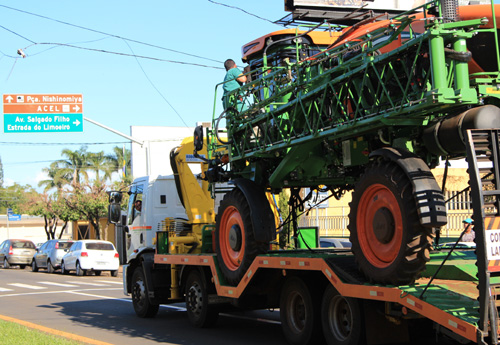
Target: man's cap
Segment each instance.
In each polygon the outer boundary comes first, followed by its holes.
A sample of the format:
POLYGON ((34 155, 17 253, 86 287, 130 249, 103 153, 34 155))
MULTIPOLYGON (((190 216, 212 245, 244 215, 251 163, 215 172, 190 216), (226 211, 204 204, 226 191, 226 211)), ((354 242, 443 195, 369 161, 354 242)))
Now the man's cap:
POLYGON ((474 221, 470 218, 465 218, 467 219, 463 220, 463 223, 472 224, 473 222, 474 221))

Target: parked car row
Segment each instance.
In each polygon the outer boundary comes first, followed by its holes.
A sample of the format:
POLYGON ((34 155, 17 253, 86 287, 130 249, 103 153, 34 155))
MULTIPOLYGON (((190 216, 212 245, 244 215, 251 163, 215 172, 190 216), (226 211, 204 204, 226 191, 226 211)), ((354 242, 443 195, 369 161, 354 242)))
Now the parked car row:
POLYGON ((76 241, 56 239, 45 242, 37 249, 36 245, 30 240, 18 239, 10 239, 0 243, 0 264, 5 268, 9 268, 13 265, 19 265, 22 270, 28 265, 31 265, 33 272, 37 272, 41 269, 46 269, 48 273, 53 273, 60 269, 62 274, 67 274, 71 271, 75 271, 76 275, 80 276, 84 275, 88 272, 93 272, 98 276, 104 271, 109 271, 111 275, 115 277, 118 275, 119 261, 119 255, 114 246, 111 242, 98 240, 80 240, 76 241))

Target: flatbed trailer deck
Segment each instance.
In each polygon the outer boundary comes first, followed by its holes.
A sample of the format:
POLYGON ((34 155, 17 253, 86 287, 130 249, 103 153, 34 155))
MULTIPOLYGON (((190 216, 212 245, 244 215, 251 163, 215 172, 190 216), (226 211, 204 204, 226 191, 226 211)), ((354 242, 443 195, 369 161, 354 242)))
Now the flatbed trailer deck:
MULTIPOLYGON (((401 317, 415 318, 419 317, 426 318, 448 329, 455 334, 470 341, 477 342, 478 332, 479 309, 477 281, 452 280, 434 279, 431 285, 427 286, 430 279, 427 277, 419 279, 415 284, 404 286, 384 286, 372 284, 357 271, 353 255, 348 251, 305 250, 290 252, 276 251, 256 258, 240 283, 236 286, 227 286, 218 272, 215 255, 193 255, 155 254, 154 263, 161 265, 166 264, 184 266, 201 266, 209 268, 212 276, 209 278, 213 281, 218 296, 234 299, 240 298, 251 284, 261 285, 258 275, 259 271, 266 270, 280 270, 280 275, 314 273, 321 275, 344 297, 350 297, 362 300, 371 300, 397 304, 401 306, 401 317), (421 297, 422 292, 427 288, 425 295, 421 297)), ((468 265, 473 264, 473 260, 465 260, 458 258, 463 263, 468 265)))

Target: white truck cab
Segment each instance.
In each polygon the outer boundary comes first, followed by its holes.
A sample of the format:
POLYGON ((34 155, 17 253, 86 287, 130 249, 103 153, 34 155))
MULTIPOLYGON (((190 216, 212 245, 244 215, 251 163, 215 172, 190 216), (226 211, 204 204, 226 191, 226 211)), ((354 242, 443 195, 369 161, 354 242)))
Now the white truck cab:
POLYGON ((137 253, 140 249, 154 246, 154 241, 156 236, 156 232, 162 230, 162 223, 166 217, 187 219, 187 215, 183 206, 179 199, 173 175, 151 178, 147 176, 135 179, 129 191, 130 196, 128 207, 126 242, 127 256, 128 260, 137 253), (135 204, 138 200, 143 201, 139 211, 135 204))

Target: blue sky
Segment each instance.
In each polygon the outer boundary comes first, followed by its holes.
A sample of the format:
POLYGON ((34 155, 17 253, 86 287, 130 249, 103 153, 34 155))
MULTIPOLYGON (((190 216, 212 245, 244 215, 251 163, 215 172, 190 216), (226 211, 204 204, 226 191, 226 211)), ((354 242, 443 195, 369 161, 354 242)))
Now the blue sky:
MULTIPOLYGON (((231 57, 239 64, 242 45, 264 34, 281 29, 281 27, 236 9, 220 5, 208 0, 175 1, 167 0, 123 1, 109 0, 105 1, 3 0, 0 5, 0 81, 0 94, 83 94, 84 116, 129 135, 131 126, 194 126, 196 121, 211 121, 214 99, 214 86, 224 78, 224 70, 158 60, 172 60, 221 68, 224 60, 231 57), (68 47, 61 44, 119 53, 112 54, 68 47), (180 54, 161 48, 165 48, 199 56, 205 59, 180 54), (97 31, 137 41, 133 42, 96 32, 97 31), (21 58, 15 53, 22 48, 27 58, 21 58), (52 18, 61 23, 31 15, 29 13, 52 18), (129 54, 148 57, 152 59, 136 59, 129 54), (67 25, 61 22, 92 29, 88 30, 67 25), (137 42, 158 46, 152 47, 137 42), (18 11, 1 6, 12 7, 18 11)), ((83 144, 88 144, 88 150, 94 152, 102 150, 109 153, 114 145, 121 146, 125 139, 85 121, 83 133, 33 133, 25 134, 3 133, 3 115, 0 119, 0 155, 3 165, 5 182, 36 185, 42 177, 41 170, 60 158, 60 153, 65 147, 76 151, 83 144), (92 143, 115 143, 105 145, 92 143)), ((283 0, 266 1, 218 0, 217 2, 229 4, 266 19, 277 20, 286 15, 283 0)), ((218 99, 217 112, 221 111, 218 99)))
MULTIPOLYGON (((222 68, 222 62, 229 57, 240 63, 241 45, 281 27, 232 8, 225 7, 206 0, 176 1, 101 1, 3 0, 1 5, 129 39, 206 58, 197 58, 78 28, 0 6, 0 43, 0 94, 83 94, 84 116, 129 135, 131 126, 194 126, 196 121, 211 121, 214 100, 214 86, 224 78, 225 70, 144 59, 72 48, 48 43, 69 44, 87 48, 149 57, 161 60, 171 60, 212 66, 222 68), (20 58, 16 53, 20 47, 25 52, 26 58, 20 58)), ((125 142, 123 138, 85 121, 83 133, 3 133, 3 115, 0 124, 0 155, 3 165, 5 182, 36 185, 41 177, 41 168, 49 166, 52 161, 60 159, 60 152, 65 148, 76 150, 82 145, 45 145, 51 143, 92 143, 125 142)), ((268 1, 256 0, 250 1, 232 0, 223 2, 239 7, 260 17, 275 20, 286 15, 282 0, 268 1)), ((111 152, 112 145, 88 145, 88 150, 111 152)))

